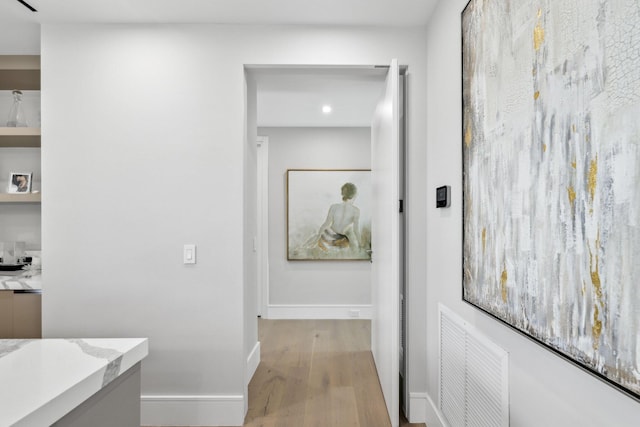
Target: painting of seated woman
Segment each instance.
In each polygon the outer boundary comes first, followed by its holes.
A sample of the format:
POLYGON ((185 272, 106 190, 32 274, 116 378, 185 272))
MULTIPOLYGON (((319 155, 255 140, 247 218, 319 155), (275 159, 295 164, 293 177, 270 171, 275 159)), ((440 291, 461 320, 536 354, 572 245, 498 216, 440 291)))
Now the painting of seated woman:
POLYGON ((371 245, 371 179, 369 170, 287 170, 287 196, 288 260, 369 260, 371 245))

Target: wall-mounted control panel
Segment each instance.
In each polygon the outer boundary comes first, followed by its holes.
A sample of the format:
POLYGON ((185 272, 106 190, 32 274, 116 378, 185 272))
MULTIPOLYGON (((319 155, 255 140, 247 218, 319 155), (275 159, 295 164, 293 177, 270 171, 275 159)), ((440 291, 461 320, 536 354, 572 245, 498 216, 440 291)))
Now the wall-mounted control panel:
POLYGON ((441 208, 450 207, 450 202, 451 194, 450 196, 451 191, 450 186, 441 186, 436 189, 436 207, 441 208))

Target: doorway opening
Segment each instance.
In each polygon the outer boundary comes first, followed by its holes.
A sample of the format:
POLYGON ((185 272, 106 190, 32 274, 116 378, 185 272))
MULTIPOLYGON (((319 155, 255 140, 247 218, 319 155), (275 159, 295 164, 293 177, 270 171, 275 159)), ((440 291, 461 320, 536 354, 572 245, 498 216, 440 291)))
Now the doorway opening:
MULTIPOLYGON (((404 198, 404 159, 403 155, 404 123, 404 68, 393 84, 388 79, 390 67, 306 67, 256 66, 247 68, 247 100, 254 103, 255 127, 248 126, 247 132, 255 136, 256 148, 258 206, 257 230, 254 246, 257 256, 257 281, 259 285, 256 293, 255 312, 264 319, 372 319, 372 331, 388 320, 375 317, 394 313, 393 334, 382 335, 386 341, 391 337, 395 342, 379 343, 380 337, 372 335, 371 342, 383 349, 384 355, 373 355, 387 366, 388 361, 395 362, 395 386, 384 398, 395 401, 396 409, 405 394, 406 321, 404 285, 404 229, 401 206, 404 198), (313 261, 288 261, 287 256, 287 169, 337 170, 372 169, 372 175, 376 173, 376 166, 372 164, 372 151, 377 149, 371 137, 376 130, 375 114, 391 125, 377 131, 398 134, 397 147, 386 147, 396 151, 395 166, 397 185, 394 194, 395 200, 385 200, 386 205, 392 205, 397 218, 395 233, 388 238, 395 239, 397 262, 398 293, 392 301, 372 295, 375 265, 378 256, 385 256, 382 244, 378 253, 374 245, 373 262, 313 261), (389 84, 398 86, 397 94, 384 94, 389 84), (387 116, 392 105, 395 101, 395 116, 387 116)), ((398 425, 393 416, 392 425, 398 425)))

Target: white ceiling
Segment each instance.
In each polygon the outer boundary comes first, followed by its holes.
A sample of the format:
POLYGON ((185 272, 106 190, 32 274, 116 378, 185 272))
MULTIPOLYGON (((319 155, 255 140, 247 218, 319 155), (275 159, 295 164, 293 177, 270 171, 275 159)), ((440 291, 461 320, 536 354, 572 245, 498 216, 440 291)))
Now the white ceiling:
MULTIPOLYGON (((31 12, 16 0, 1 0, 0 5, 0 38, 4 39, 0 46, 29 45, 34 52, 39 52, 39 25, 45 23, 204 23, 282 25, 425 26, 435 5, 440 0, 157 0, 24 0, 37 9, 37 13, 31 12)), ((369 126, 376 99, 381 91, 384 72, 379 70, 255 69, 258 91, 258 126, 369 126), (321 109, 323 104, 329 104, 334 108, 331 115, 323 115, 321 109)))
POLYGON ((251 71, 251 75, 256 79, 258 127, 369 127, 377 101, 382 93, 386 69, 364 68, 259 68, 251 71), (325 114, 321 111, 324 104, 331 106, 333 111, 329 114, 325 114))
POLYGON ((322 1, 306 0, 24 0, 39 11, 33 14, 16 0, 1 0, 0 5, 0 22, 16 23, 21 22, 29 23, 66 22, 99 23, 228 23, 239 24, 348 25, 387 26, 421 26, 426 25, 431 12, 438 0, 326 0, 322 1))

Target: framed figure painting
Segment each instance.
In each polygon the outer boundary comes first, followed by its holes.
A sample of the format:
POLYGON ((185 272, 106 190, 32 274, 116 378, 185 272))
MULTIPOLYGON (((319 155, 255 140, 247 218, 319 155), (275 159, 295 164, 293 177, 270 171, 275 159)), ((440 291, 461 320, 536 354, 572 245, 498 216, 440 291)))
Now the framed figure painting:
POLYGON ((31 192, 32 173, 20 173, 12 172, 9 179, 8 192, 11 193, 27 193, 31 192))
POLYGON ((463 189, 463 299, 638 400, 640 396, 640 250, 640 34, 640 3, 636 1, 590 0, 471 0, 462 13, 463 189))
POLYGON ((369 260, 371 245, 371 170, 325 170, 291 169, 287 171, 287 259, 292 261, 297 260, 369 260))

